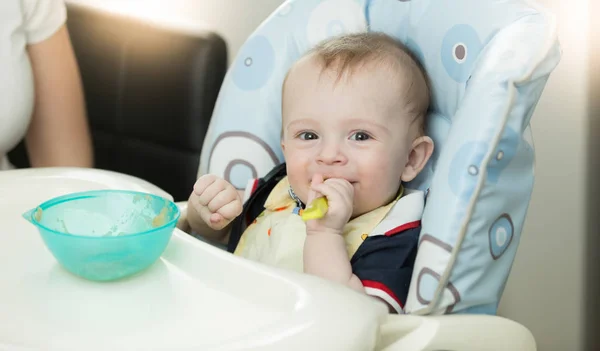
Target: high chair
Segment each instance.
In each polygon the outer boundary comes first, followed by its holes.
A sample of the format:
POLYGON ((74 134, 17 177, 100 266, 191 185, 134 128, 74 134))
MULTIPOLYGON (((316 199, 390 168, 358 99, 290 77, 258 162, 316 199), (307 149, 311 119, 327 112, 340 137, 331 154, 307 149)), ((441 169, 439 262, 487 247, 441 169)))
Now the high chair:
POLYGON ((280 146, 282 81, 288 69, 304 52, 324 38, 348 32, 382 31, 402 41, 416 54, 430 76, 433 96, 428 133, 436 144, 435 151, 425 170, 408 186, 428 191, 418 254, 405 309, 408 315, 390 317, 381 323, 379 348, 391 350, 535 350, 535 341, 527 329, 519 324, 495 315, 517 250, 534 182, 534 148, 529 122, 549 75, 558 63, 561 55, 554 17, 532 2, 521 0, 287 0, 255 30, 240 50, 225 78, 203 147, 199 174, 216 173, 242 190, 250 178, 261 177, 284 160, 280 146))

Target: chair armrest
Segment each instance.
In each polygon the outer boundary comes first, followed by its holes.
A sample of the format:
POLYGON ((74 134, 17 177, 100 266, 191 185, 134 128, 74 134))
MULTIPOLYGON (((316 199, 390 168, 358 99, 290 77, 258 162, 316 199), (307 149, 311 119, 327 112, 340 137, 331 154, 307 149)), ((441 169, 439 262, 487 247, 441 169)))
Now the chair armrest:
POLYGON ((479 351, 487 350, 492 351, 512 350, 517 351, 537 351, 535 339, 529 330, 520 324, 502 317, 485 315, 454 315, 432 316, 390 315, 386 321, 382 324, 380 338, 377 349, 388 351, 446 350, 479 351))

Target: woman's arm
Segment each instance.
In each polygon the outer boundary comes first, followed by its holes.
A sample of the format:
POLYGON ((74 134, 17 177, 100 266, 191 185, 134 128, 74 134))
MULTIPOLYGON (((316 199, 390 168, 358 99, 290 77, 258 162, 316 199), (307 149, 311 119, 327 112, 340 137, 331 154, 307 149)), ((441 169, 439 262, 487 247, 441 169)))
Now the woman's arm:
POLYGON ((64 24, 57 32, 44 41, 28 46, 28 51, 34 76, 35 90, 35 100, 33 116, 26 137, 26 141, 31 167, 66 166, 93 167, 93 155, 90 134, 86 114, 81 81, 77 64, 66 27, 64 24))

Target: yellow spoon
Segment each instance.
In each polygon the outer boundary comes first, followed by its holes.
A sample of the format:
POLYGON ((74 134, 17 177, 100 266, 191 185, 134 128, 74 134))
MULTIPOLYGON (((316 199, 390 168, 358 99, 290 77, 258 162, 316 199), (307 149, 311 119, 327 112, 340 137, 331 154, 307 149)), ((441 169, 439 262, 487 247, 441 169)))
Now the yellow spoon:
POLYGON ((304 209, 301 214, 301 218, 305 221, 322 218, 327 211, 328 207, 328 203, 326 197, 318 197, 311 202, 311 204, 304 209))

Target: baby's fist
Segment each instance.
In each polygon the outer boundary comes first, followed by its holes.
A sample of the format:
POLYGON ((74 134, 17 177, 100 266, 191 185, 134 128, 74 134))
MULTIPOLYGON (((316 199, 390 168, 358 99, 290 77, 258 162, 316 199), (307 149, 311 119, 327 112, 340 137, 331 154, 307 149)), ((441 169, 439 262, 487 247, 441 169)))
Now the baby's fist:
POLYGON ((235 187, 228 182, 214 175, 202 175, 195 183, 193 194, 190 199, 190 204, 194 210, 198 213, 208 226, 215 230, 219 230, 224 228, 242 212, 242 201, 235 187))

